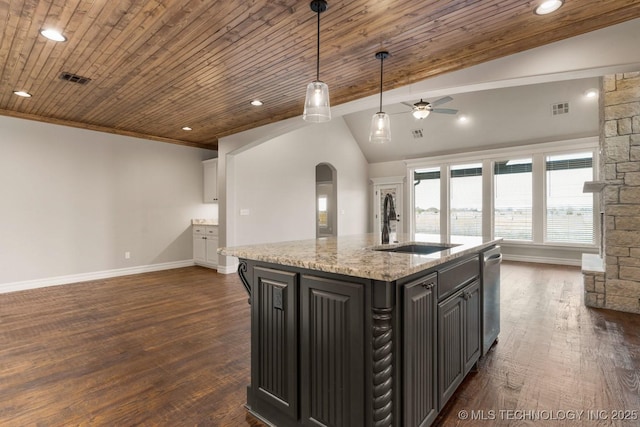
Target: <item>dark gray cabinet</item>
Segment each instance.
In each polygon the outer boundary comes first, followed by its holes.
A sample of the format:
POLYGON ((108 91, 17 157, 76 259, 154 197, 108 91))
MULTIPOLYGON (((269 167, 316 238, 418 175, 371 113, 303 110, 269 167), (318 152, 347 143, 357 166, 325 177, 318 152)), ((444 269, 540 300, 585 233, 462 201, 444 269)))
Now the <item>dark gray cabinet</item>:
POLYGON ((436 329, 437 273, 434 272, 425 277, 409 283, 405 285, 403 295, 403 347, 405 351, 403 357, 403 425, 410 426, 429 426, 436 417, 438 412, 437 401, 436 329))
POLYGON ((465 353, 465 369, 464 371, 465 375, 471 370, 480 357, 482 348, 481 300, 480 293, 480 281, 476 280, 464 289, 463 294, 463 298, 465 301, 465 345, 464 349, 465 353))
POLYGON ((480 356, 482 316, 478 254, 473 254, 393 282, 379 281, 276 264, 242 260, 238 272, 251 298, 251 383, 247 390, 247 406, 251 412, 277 426, 354 426, 399 425, 410 427, 425 427, 430 425, 480 356))
POLYGON ((294 423, 298 416, 298 348, 297 309, 298 273, 256 266, 253 269, 253 283, 251 297, 252 356, 251 361, 251 374, 252 392, 248 394, 248 405, 255 411, 282 420, 289 420, 294 423))
POLYGON ((283 425, 336 426, 364 425, 364 292, 362 284, 354 283, 261 266, 253 266, 251 293, 252 325, 252 384, 248 392, 248 403, 251 410, 283 425))
POLYGON ((363 285, 303 274, 300 289, 301 294, 300 311, 301 326, 300 341, 300 370, 301 420, 303 425, 314 426, 357 426, 365 424, 364 411, 364 330, 363 319, 364 302, 363 285))
POLYGON ((476 279, 443 301, 438 304, 438 377, 439 410, 441 410, 460 384, 466 375, 479 358, 481 349, 480 282, 476 279))

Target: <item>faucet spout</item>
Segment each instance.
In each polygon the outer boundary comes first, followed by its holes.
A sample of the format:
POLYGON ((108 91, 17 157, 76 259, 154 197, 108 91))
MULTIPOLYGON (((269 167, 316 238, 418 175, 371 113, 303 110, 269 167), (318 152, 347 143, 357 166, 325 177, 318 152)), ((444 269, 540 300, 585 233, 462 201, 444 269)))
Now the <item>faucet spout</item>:
POLYGON ((391 220, 397 221, 397 216, 392 195, 389 193, 387 193, 384 198, 383 211, 383 224, 381 240, 382 238, 382 244, 386 244, 389 243, 390 221, 391 220))

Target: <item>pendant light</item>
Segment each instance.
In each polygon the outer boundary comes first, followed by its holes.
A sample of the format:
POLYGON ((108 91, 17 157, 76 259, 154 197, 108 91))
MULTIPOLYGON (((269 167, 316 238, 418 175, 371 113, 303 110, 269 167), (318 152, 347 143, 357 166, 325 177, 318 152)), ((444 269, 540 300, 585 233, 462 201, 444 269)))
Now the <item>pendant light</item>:
POLYGON ((327 10, 328 6, 326 0, 313 0, 310 4, 311 10, 317 14, 317 70, 316 81, 309 83, 307 86, 303 118, 305 121, 318 123, 330 121, 331 117, 328 86, 324 82, 320 81, 319 76, 320 44, 320 14, 327 10))
POLYGON ((391 138, 390 129, 390 120, 389 115, 382 111, 383 74, 383 65, 384 59, 388 58, 389 52, 386 51, 376 52, 375 57, 381 61, 380 76, 380 111, 373 115, 370 130, 369 141, 373 143, 383 143, 390 142, 391 138))

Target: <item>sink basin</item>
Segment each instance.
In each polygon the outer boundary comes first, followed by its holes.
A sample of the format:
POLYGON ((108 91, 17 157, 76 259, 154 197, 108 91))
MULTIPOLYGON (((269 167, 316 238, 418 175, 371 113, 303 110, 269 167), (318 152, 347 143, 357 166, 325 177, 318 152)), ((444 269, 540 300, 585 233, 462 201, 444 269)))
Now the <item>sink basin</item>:
POLYGON ((428 244, 430 243, 420 244, 414 243, 387 248, 375 248, 374 250, 378 251, 391 252, 401 253, 418 254, 429 254, 446 250, 459 245, 455 244, 428 244))

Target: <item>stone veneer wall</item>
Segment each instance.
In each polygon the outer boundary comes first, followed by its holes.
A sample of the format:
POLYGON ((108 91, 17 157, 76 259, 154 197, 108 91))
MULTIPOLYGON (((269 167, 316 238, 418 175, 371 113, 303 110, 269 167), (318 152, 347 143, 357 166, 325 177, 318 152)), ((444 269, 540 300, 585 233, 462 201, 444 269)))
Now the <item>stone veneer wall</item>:
MULTIPOLYGON (((605 307, 605 275, 604 271, 596 271, 596 269, 585 271, 585 265, 584 254, 583 257, 583 275, 584 285, 585 305, 593 307, 605 307)), ((598 255, 592 255, 598 258, 598 262, 602 263, 598 255)), ((589 256, 593 254, 585 254, 589 256)))
POLYGON ((596 305, 605 308, 629 312, 640 313, 640 72, 604 76, 603 78, 600 104, 601 114, 601 135, 600 139, 601 157, 600 172, 605 184, 601 199, 604 209, 604 247, 605 283, 601 293, 603 298, 596 298, 596 305))

